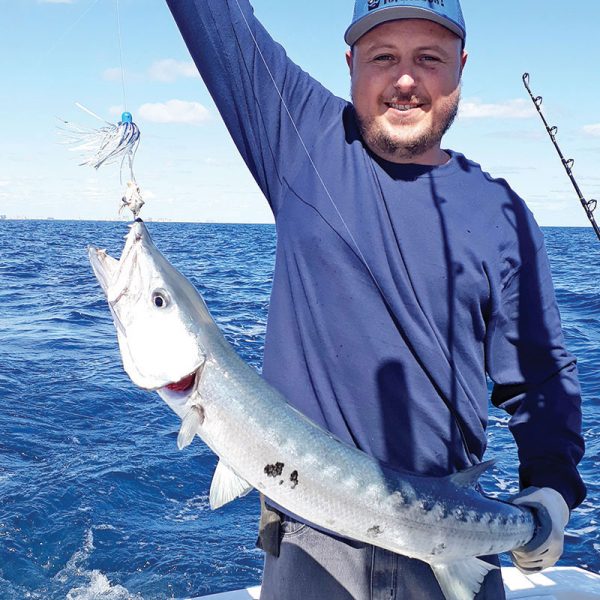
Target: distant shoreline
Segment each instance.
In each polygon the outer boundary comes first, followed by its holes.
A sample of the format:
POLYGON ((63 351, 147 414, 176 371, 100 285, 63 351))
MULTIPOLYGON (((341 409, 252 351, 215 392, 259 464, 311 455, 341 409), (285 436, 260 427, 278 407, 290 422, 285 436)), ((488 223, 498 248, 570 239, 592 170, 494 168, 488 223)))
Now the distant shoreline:
MULTIPOLYGON (((32 222, 52 222, 63 223, 67 222, 80 223, 130 223, 132 220, 122 219, 72 219, 54 218, 50 217, 46 218, 21 217, 6 217, 0 214, 0 223, 5 222, 23 221, 32 222)), ((149 223, 187 224, 248 225, 265 225, 274 226, 274 222, 238 222, 216 221, 212 220, 204 221, 180 221, 168 219, 154 218, 143 219, 144 222, 149 223)))
MULTIPOLYGON (((127 223, 131 221, 123 219, 71 219, 53 218, 11 217, 0 215, 0 224, 3 222, 25 221, 32 222, 70 222, 93 223, 127 223)), ((204 221, 179 221, 167 219, 157 219, 150 218, 142 220, 147 223, 186 224, 217 225, 263 225, 274 226, 274 222, 238 222, 216 221, 212 220, 204 221)), ((539 225, 543 229, 549 228, 558 229, 593 229, 591 225, 539 225)))

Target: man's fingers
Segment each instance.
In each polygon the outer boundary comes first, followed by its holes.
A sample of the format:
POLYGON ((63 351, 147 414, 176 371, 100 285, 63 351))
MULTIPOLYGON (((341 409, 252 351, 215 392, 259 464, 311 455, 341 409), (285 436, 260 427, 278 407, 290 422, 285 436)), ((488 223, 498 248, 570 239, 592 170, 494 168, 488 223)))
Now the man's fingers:
POLYGON ((552 544, 552 540, 548 539, 540 547, 535 549, 535 551, 531 552, 527 552, 516 550, 513 551, 512 554, 517 557, 521 560, 537 560, 541 554, 548 552, 552 544))
POLYGON ((546 549, 543 553, 533 555, 533 556, 522 553, 513 552, 513 562, 520 570, 525 571, 527 570, 536 571, 555 565, 563 552, 551 551, 550 549, 546 549))
POLYGON ((563 552, 564 542, 564 529, 569 517, 568 507, 559 493, 550 488, 533 489, 530 490, 525 490, 520 497, 515 498, 511 501, 517 505, 521 504, 533 508, 539 521, 539 526, 547 538, 538 546, 527 551, 518 548, 512 552, 514 565, 525 574, 535 573, 556 564, 563 552))
POLYGON ((555 556, 558 561, 563 552, 563 545, 558 542, 547 542, 533 552, 523 552, 515 549, 512 553, 521 560, 527 560, 532 559, 536 560, 547 556, 555 556))

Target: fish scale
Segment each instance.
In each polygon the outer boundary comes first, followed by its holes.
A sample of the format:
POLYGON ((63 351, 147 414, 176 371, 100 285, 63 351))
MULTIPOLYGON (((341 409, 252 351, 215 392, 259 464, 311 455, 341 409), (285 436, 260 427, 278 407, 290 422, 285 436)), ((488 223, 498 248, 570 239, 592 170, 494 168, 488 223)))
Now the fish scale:
POLYGON ((390 550, 418 558, 493 554, 526 544, 533 535, 533 520, 529 514, 514 506, 485 498, 471 490, 464 491, 461 505, 452 507, 434 486, 424 486, 424 478, 395 473, 367 455, 325 433, 284 402, 282 397, 234 354, 210 359, 211 367, 205 367, 199 389, 200 398, 206 398, 207 418, 197 433, 221 459, 245 475, 244 479, 274 502, 309 521, 342 535, 383 546, 390 550), (423 543, 417 548, 414 541, 399 543, 408 529, 422 532, 423 543), (280 463, 283 469, 275 475, 266 472, 267 466, 280 463), (438 537, 434 530, 443 530, 444 550, 439 551, 441 541, 429 542, 438 537), (291 472, 297 472, 300 483, 292 487, 291 472), (389 541, 384 537, 387 531, 395 532, 389 541), (228 365, 226 370, 215 365, 219 363, 228 365))
POLYGON ((209 494, 214 509, 256 488, 274 504, 303 520, 327 531, 425 561, 431 566, 447 600, 473 600, 491 566, 475 557, 509 551, 529 544, 537 530, 531 510, 483 496, 474 486, 490 462, 447 477, 426 477, 393 470, 355 447, 347 445, 303 416, 236 354, 211 317, 202 297, 187 279, 172 266, 154 245, 144 224, 139 219, 131 226, 120 261, 115 261, 102 250, 90 247, 89 256, 95 273, 108 298, 115 323, 125 370, 137 386, 157 391, 183 421, 178 443, 185 447, 197 434, 220 459, 209 494), (193 379, 193 386, 177 385, 193 379))

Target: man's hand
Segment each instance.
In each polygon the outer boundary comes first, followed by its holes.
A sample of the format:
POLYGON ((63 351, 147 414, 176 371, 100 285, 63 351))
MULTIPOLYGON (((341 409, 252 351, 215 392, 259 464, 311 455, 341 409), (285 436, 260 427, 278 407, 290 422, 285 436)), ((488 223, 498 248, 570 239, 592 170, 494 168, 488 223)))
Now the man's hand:
POLYGON ((526 489, 510 501, 514 504, 527 506, 533 509, 539 525, 538 534, 541 538, 532 540, 535 547, 531 548, 531 541, 527 546, 515 550, 511 553, 513 562, 520 571, 526 574, 534 573, 554 565, 563 553, 564 535, 564 530, 570 516, 570 511, 561 494, 551 488, 538 488, 532 487, 526 489))

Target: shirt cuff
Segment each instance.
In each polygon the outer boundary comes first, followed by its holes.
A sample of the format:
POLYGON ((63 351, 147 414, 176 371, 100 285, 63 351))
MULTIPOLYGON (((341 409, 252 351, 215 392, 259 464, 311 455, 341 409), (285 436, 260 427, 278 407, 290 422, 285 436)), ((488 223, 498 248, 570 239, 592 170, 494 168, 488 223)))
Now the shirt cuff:
POLYGON ((581 504, 585 498, 587 492, 586 487, 575 467, 555 462, 545 461, 536 461, 521 466, 519 470, 521 490, 532 486, 540 488, 547 487, 554 489, 562 495, 570 510, 572 510, 581 504))

